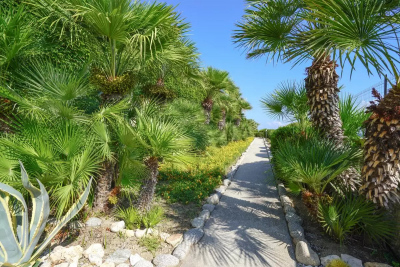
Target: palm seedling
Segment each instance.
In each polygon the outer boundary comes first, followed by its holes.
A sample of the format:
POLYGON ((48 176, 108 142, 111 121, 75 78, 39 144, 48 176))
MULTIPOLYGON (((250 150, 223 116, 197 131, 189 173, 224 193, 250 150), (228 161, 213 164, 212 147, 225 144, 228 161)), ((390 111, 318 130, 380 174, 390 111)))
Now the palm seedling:
POLYGON ((400 77, 396 65, 398 61, 394 56, 399 52, 394 42, 398 41, 399 3, 395 1, 368 0, 364 1, 338 0, 340 1, 326 0, 318 1, 308 0, 306 2, 312 11, 310 20, 320 22, 324 27, 313 32, 312 38, 308 38, 307 45, 314 48, 318 48, 318 54, 331 53, 340 60, 343 67, 345 63, 349 63, 353 71, 355 63, 358 61, 365 67, 370 75, 374 69, 379 74, 383 74, 383 71, 387 70, 393 73, 397 81, 386 96, 382 98, 376 91, 372 91, 377 100, 368 109, 372 114, 364 125, 366 127, 364 149, 364 163, 362 169, 362 176, 363 184, 361 188, 366 193, 366 197, 383 206, 388 206, 389 202, 398 200, 397 190, 400 181, 399 176, 400 167, 398 162, 400 149, 399 128, 400 115, 399 110, 400 104, 399 87, 400 77))
POLYGON ((215 97, 219 96, 221 94, 226 90, 229 85, 229 72, 223 71, 210 67, 203 71, 203 74, 205 82, 205 97, 202 103, 206 115, 206 119, 205 124, 209 124, 211 120, 211 113, 213 106, 215 97))
POLYGON ((32 209, 31 222, 28 221, 28 207, 21 193, 9 186, 0 183, 0 223, 1 227, 0 242, 1 251, 0 256, 0 265, 3 266, 27 267, 32 266, 57 233, 61 230, 63 226, 79 212, 85 203, 90 193, 91 179, 82 195, 77 197, 75 202, 64 216, 61 218, 56 226, 43 241, 39 246, 38 243, 45 228, 50 211, 48 194, 41 182, 38 179, 39 189, 33 186, 30 182, 26 171, 21 163, 22 186, 29 192, 32 197, 33 207, 32 209))

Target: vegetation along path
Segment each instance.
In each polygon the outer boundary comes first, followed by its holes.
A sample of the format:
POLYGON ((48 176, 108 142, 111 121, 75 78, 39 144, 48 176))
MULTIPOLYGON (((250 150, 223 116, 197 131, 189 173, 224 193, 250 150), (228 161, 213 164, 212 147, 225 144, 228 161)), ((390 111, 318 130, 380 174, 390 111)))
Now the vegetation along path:
POLYGON ((231 185, 221 199, 204 228, 205 234, 201 241, 191 249, 190 253, 182 263, 182 267, 217 267, 232 266, 239 267, 262 266, 295 267, 294 251, 281 206, 273 175, 269 170, 268 153, 261 138, 256 138, 249 148, 235 176, 231 185))

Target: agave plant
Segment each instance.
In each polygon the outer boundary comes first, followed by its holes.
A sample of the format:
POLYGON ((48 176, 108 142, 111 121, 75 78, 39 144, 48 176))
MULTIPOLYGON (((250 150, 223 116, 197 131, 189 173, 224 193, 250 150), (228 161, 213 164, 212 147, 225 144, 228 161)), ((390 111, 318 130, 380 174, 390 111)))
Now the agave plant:
POLYGON ((45 228, 50 211, 48 194, 41 182, 37 179, 40 189, 33 186, 30 182, 26 171, 22 163, 20 163, 21 169, 23 187, 31 194, 33 205, 30 225, 28 221, 28 207, 21 193, 8 185, 0 183, 0 266, 9 266, 24 267, 31 266, 49 244, 52 239, 65 224, 79 212, 84 205, 90 193, 91 179, 85 191, 59 222, 59 223, 47 237, 39 246, 37 244, 45 228), (12 202, 12 198, 16 200, 12 202))

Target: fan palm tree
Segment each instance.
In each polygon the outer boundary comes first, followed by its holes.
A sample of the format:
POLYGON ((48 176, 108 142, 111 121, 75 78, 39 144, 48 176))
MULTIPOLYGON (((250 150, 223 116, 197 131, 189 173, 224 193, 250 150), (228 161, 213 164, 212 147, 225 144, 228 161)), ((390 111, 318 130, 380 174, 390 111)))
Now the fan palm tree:
POLYGON ((154 197, 156 185, 158 181, 158 169, 161 162, 167 162, 182 163, 187 161, 192 147, 192 140, 188 135, 173 119, 165 117, 156 112, 158 106, 152 107, 157 102, 145 101, 140 107, 136 108, 135 126, 127 128, 130 133, 130 141, 131 150, 134 155, 132 157, 140 158, 143 162, 147 169, 148 174, 143 181, 138 203, 139 209, 144 212, 150 210, 154 197))
POLYGON ((90 79, 104 94, 104 99, 108 101, 115 98, 120 99, 135 86, 136 80, 134 73, 148 58, 154 56, 155 52, 166 47, 175 40, 179 40, 187 29, 188 25, 184 23, 172 6, 155 2, 150 4, 138 1, 122 0, 38 0, 31 0, 27 1, 35 8, 31 11, 48 23, 62 34, 70 34, 72 38, 82 38, 82 32, 89 36, 94 46, 100 48, 95 50, 103 50, 102 54, 98 56, 90 79))
POLYGON ((303 85, 290 82, 283 82, 277 86, 274 92, 261 100, 262 105, 267 114, 274 118, 287 120, 291 122, 297 122, 304 129, 308 121, 308 113, 309 109, 307 103, 307 93, 305 88, 303 85))
POLYGON ((243 21, 237 25, 238 29, 235 31, 234 40, 238 45, 248 50, 247 58, 255 58, 266 56, 274 61, 293 62, 295 64, 307 60, 313 61, 311 65, 307 70, 307 76, 305 80, 305 86, 307 90, 308 101, 310 112, 310 119, 313 125, 319 129, 329 138, 341 145, 343 138, 343 130, 338 107, 339 99, 338 76, 336 72, 336 63, 330 59, 329 55, 320 54, 317 58, 313 52, 304 48, 303 35, 321 26, 317 23, 312 23, 306 20, 309 10, 302 0, 247 0, 250 5, 246 10, 243 21))
POLYGON ((399 41, 397 36, 399 17, 399 2, 392 1, 367 0, 363 1, 345 0, 323 0, 319 1, 307 0, 305 1, 312 11, 310 21, 317 21, 325 26, 304 37, 308 50, 316 50, 318 54, 324 54, 331 53, 340 60, 343 68, 347 62, 354 71, 354 65, 358 61, 365 67, 370 75, 374 69, 381 75, 386 69, 395 75, 397 82, 383 99, 376 91, 372 91, 377 100, 367 109, 373 113, 365 123, 366 129, 364 151, 364 163, 362 169, 362 176, 363 184, 360 190, 365 190, 367 198, 386 207, 390 202, 399 200, 397 193, 400 179, 399 175, 400 167, 398 161, 398 153, 400 149, 399 115, 400 99, 400 76, 396 65, 398 61, 395 57, 400 49, 390 40, 399 41))
POLYGON ((251 104, 243 98, 241 93, 239 92, 234 95, 235 101, 234 100, 235 110, 235 114, 233 115, 234 119, 234 122, 236 126, 240 126, 241 122, 243 118, 244 114, 243 112, 246 110, 251 110, 252 108, 251 104))
POLYGON ((203 75, 205 83, 205 97, 202 103, 206 115, 206 119, 205 124, 209 124, 211 119, 211 113, 213 106, 215 97, 221 94, 230 86, 229 79, 229 73, 225 71, 219 70, 212 67, 208 67, 207 69, 203 71, 203 75))

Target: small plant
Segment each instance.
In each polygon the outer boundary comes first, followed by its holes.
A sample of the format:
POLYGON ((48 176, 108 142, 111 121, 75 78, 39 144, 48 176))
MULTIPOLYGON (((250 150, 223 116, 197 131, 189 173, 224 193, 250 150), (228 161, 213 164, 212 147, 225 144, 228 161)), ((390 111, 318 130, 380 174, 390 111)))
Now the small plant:
POLYGON ((142 238, 138 242, 140 246, 144 247, 150 252, 154 255, 158 248, 160 247, 161 243, 160 239, 157 237, 150 236, 146 236, 142 238))
POLYGON ((64 217, 60 219, 59 223, 39 246, 36 246, 45 228, 50 211, 48 194, 41 182, 38 179, 39 189, 33 186, 30 182, 24 167, 20 162, 21 167, 22 181, 23 187, 29 192, 32 197, 33 206, 31 218, 31 223, 28 222, 28 207, 21 193, 7 185, 0 183, 0 228, 3 232, 0 236, 0 246, 3 250, 0 254, 0 266, 28 267, 36 264, 36 260, 51 241, 67 222, 73 218, 82 208, 85 204, 90 192, 91 180, 84 192, 73 206, 69 210, 64 217))
POLYGON ((162 207, 158 206, 153 206, 144 216, 143 214, 142 221, 143 225, 148 229, 152 228, 154 227, 164 219, 164 211, 162 207))
POLYGON ((134 208, 134 207, 130 207, 126 209, 119 208, 116 215, 119 218, 125 221, 125 222, 127 229, 132 230, 139 228, 140 228, 142 219, 140 214, 137 209, 134 208))
POLYGON ((347 263, 340 259, 335 259, 331 261, 330 262, 326 267, 350 267, 347 263))
POLYGON ((387 219, 383 210, 376 210, 374 203, 371 202, 360 196, 356 196, 351 193, 347 193, 344 198, 338 197, 330 204, 320 203, 318 216, 321 224, 328 234, 336 238, 342 243, 346 237, 352 233, 357 232, 362 234, 371 240, 377 243, 381 243, 391 237, 394 232, 395 227, 391 221, 387 219))

